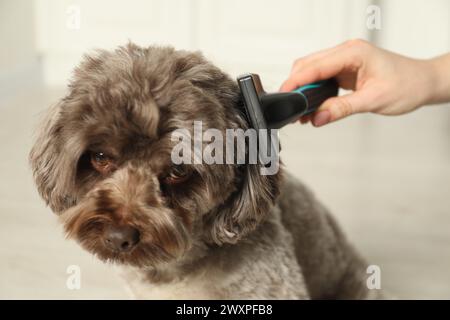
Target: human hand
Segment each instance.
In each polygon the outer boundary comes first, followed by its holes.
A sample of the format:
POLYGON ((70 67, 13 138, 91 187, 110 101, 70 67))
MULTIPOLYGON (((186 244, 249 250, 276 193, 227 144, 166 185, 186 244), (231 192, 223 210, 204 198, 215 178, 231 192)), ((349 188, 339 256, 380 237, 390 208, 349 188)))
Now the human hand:
POLYGON ((412 111, 424 104, 433 100, 432 95, 436 81, 435 68, 432 60, 421 60, 405 57, 377 47, 363 40, 351 40, 332 48, 327 49, 296 60, 292 68, 290 75, 279 90, 284 92, 293 90, 298 87, 309 83, 334 77, 341 88, 353 90, 351 93, 327 99, 315 113, 301 118, 300 122, 305 123, 311 120, 314 126, 321 126, 356 113, 369 112, 386 115, 398 115, 412 111))

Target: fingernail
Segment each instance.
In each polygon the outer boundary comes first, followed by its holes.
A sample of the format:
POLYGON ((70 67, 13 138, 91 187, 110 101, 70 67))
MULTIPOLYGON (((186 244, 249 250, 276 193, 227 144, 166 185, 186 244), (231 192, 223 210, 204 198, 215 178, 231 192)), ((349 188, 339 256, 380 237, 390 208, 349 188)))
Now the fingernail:
POLYGON ((313 125, 317 127, 323 126, 324 125, 331 121, 331 115, 329 111, 327 110, 323 110, 325 111, 320 111, 314 116, 313 121, 313 125))

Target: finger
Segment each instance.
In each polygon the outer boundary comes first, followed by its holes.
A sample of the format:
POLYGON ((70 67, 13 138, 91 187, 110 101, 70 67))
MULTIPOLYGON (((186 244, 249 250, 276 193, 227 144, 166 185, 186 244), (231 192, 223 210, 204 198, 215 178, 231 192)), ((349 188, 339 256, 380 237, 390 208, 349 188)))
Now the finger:
POLYGON ((312 61, 303 67, 301 72, 294 73, 284 82, 280 90, 284 92, 292 90, 300 86, 317 81, 331 78, 336 76, 344 70, 353 69, 357 70, 360 65, 360 59, 350 50, 344 49, 331 52, 323 58, 312 61))
POLYGON ((299 71, 313 61, 323 58, 329 54, 338 50, 342 48, 343 44, 339 44, 339 45, 322 50, 313 53, 305 56, 296 60, 295 61, 291 69, 291 74, 299 72, 299 71))
POLYGON ((370 96, 364 92, 356 92, 345 95, 331 98, 326 100, 318 110, 314 113, 312 118, 312 122, 314 126, 319 127, 324 125, 344 118, 350 115, 357 113, 363 112, 367 110, 367 105, 370 105, 371 101, 370 96))
POLYGON ((299 120, 301 124, 305 124, 308 123, 311 119, 311 115, 307 115, 300 117, 300 119, 299 120))

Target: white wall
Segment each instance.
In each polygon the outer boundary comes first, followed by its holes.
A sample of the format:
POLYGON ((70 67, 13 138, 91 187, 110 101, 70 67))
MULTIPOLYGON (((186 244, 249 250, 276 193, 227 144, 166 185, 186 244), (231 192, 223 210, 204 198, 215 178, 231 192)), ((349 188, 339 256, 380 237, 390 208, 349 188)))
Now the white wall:
POLYGON ((65 84, 72 68, 79 62, 83 53, 96 48, 111 48, 124 44, 129 40, 144 45, 148 45, 152 43, 169 43, 182 48, 190 48, 190 35, 191 15, 188 1, 177 0, 173 1, 144 1, 140 0, 122 1, 90 0, 68 1, 37 0, 37 34, 38 48, 42 55, 45 73, 45 83, 51 86, 65 84), (73 29, 72 24, 74 17, 73 8, 79 8, 80 16, 80 29, 73 29))
POLYGON ((84 52, 96 47, 111 48, 131 40, 141 45, 160 44, 169 44, 181 48, 202 50, 205 54, 228 71, 235 74, 251 71, 261 73, 268 82, 278 85, 290 67, 292 60, 296 57, 337 43, 353 37, 367 37, 368 31, 365 27, 365 9, 368 1, 354 0, 331 1, 327 0, 303 1, 294 0, 274 1, 200 0, 153 0, 149 1, 133 0, 123 1, 89 0, 68 1, 37 0, 37 33, 38 47, 43 57, 45 80, 48 85, 62 85, 66 83, 71 70, 84 52), (67 27, 67 23, 73 16, 68 12, 73 4, 80 8, 80 29, 74 30, 67 27))
POLYGON ((26 0, 1 0, 0 6, 0 98, 8 96, 19 88, 29 87, 39 82, 40 74, 39 64, 35 41, 34 17, 35 11, 33 2, 26 0))
POLYGON ((3 91, 12 83, 11 79, 29 79, 28 72, 35 79, 38 73, 37 58, 41 57, 45 84, 52 86, 62 86, 66 84, 71 71, 81 58, 82 54, 94 48, 112 48, 131 40, 141 45, 160 44, 169 44, 180 48, 201 50, 223 68, 234 75, 249 71, 260 73, 267 87, 276 88, 285 76, 294 58, 338 43, 350 38, 360 37, 375 40, 379 45, 404 54, 424 58, 448 51, 450 47, 450 2, 443 0, 428 1, 424 0, 292 0, 270 1, 249 0, 245 1, 229 0, 119 0, 115 1, 99 0, 94 1, 84 0, 2 0, 0 4, 0 39, 4 49, 0 51, 0 79, 3 91), (371 31, 366 28, 366 8, 371 2, 381 7, 382 29, 371 31), (72 8, 80 8, 80 29, 71 29, 70 24, 74 17, 72 8))
POLYGON ((18 68, 21 64, 26 63, 33 59, 35 52, 35 46, 33 24, 33 3, 25 0, 2 0, 0 4, 1 19, 0 20, 0 38, 2 41, 2 50, 0 50, 0 70, 5 71, 8 69, 18 68))
POLYGON ((38 49, 43 59, 45 83, 52 86, 65 84, 71 70, 84 53, 94 48, 112 48, 130 40, 144 46, 152 44, 169 44, 180 48, 201 50, 218 64, 234 75, 249 71, 260 73, 267 87, 277 87, 285 76, 293 60, 297 57, 338 43, 350 38, 360 37, 373 39, 386 48, 417 57, 427 57, 450 50, 450 2, 443 0, 393 0, 389 1, 351 0, 290 0, 272 1, 250 0, 245 1, 231 0, 130 0, 124 1, 90 0, 36 0, 36 34, 38 49), (366 28, 367 7, 371 2, 381 7, 382 29, 370 31, 366 28), (80 29, 70 29, 67 25, 73 18, 73 6, 80 9, 80 29))
POLYGON ((403 54, 419 58, 425 58, 445 53, 450 50, 450 1, 446 0, 385 0, 380 3, 382 11, 382 28, 377 38, 378 44, 382 46, 403 54))
MULTIPOLYGON (((283 0, 273 1, 251 0, 119 0, 115 1, 101 0, 36 0, 36 37, 37 47, 42 59, 45 83, 49 86, 65 86, 73 68, 80 60, 83 54, 95 48, 113 48, 130 40, 144 46, 155 44, 166 44, 185 49, 199 50, 234 77, 245 72, 259 73, 267 91, 276 90, 286 77, 294 59, 317 50, 332 46, 351 38, 366 38, 388 49, 421 59, 450 51, 450 0, 283 0), (366 22, 369 16, 367 9, 370 4, 378 5, 381 13, 381 29, 368 30, 366 22), (74 17, 73 9, 79 9, 80 29, 68 28, 74 17)), ((438 128, 447 128, 450 108, 437 112, 414 115, 407 120, 419 129, 428 131, 428 135, 420 135, 414 139, 438 139, 439 131, 431 131, 425 128, 431 123, 438 128)), ((371 136, 384 136, 389 141, 389 122, 384 119, 379 122, 370 117, 356 117, 355 122, 361 125, 355 131, 361 145, 370 144, 371 136)))

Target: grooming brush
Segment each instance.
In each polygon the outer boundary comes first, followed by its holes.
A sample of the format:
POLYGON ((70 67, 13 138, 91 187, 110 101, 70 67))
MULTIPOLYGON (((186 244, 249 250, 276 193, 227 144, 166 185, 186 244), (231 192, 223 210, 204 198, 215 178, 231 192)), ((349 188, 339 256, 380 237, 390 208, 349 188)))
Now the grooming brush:
POLYGON ((266 93, 263 88, 258 74, 245 74, 238 77, 237 81, 240 88, 244 104, 246 116, 250 126, 260 132, 261 129, 267 129, 267 134, 259 134, 259 142, 257 147, 260 161, 266 165, 267 163, 266 158, 274 152, 278 155, 279 149, 278 136, 276 141, 268 129, 278 129, 298 119, 302 116, 315 112, 324 101, 329 98, 337 95, 338 91, 338 85, 334 79, 323 80, 300 87, 290 92, 278 93, 266 93))
POLYGON ((338 85, 334 79, 323 80, 300 87, 290 92, 278 93, 266 93, 263 88, 258 74, 245 74, 238 77, 238 82, 243 98, 246 113, 250 126, 255 129, 278 129, 305 115, 315 112, 322 103, 327 99, 337 95, 338 91, 338 85))

